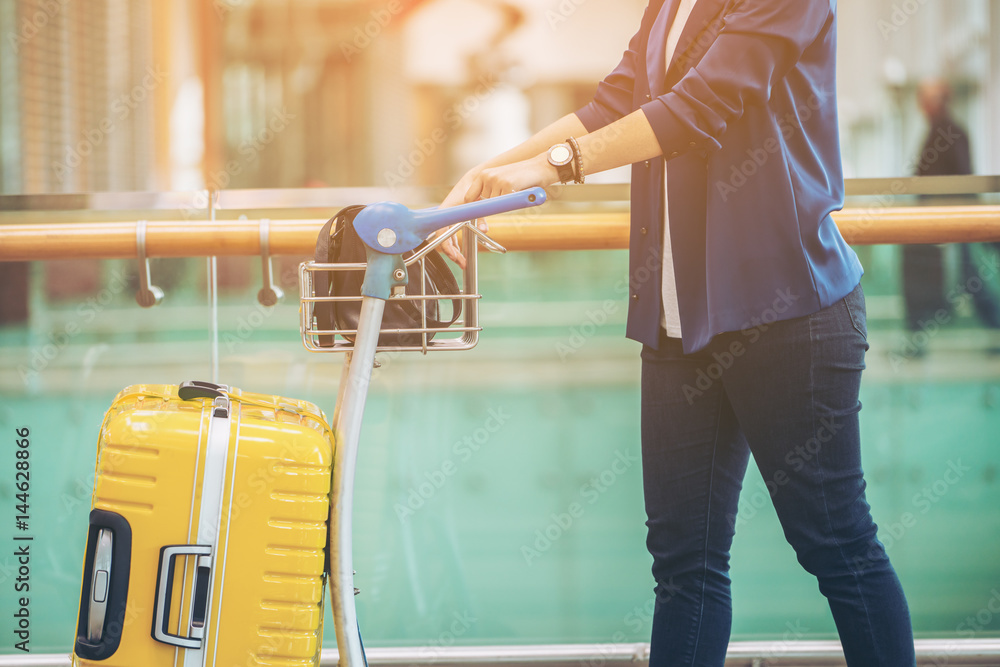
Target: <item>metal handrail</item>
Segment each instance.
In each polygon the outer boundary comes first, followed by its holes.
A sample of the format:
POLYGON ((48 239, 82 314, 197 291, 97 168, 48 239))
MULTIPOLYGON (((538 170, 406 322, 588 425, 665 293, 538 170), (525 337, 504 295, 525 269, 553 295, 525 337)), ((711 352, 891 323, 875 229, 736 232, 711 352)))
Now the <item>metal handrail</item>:
MULTIPOLYGON (((1000 241, 1000 205, 973 205, 969 206, 853 207, 832 214, 846 241, 857 245, 885 244, 967 243, 1000 241)), ((25 261, 81 258, 104 259, 137 257, 136 222, 101 221, 74 223, 17 223, 0 225, 0 261, 25 261)), ((511 251, 623 249, 628 247, 629 222, 627 211, 571 213, 530 212, 497 216, 490 222, 490 236, 511 251)), ((149 220, 146 224, 146 257, 256 256, 261 253, 260 231, 261 219, 202 222, 186 220, 149 220)), ((317 235, 325 220, 320 218, 270 219, 270 255, 312 255, 317 235)), ((6 219, 16 214, 4 213, 6 219)))

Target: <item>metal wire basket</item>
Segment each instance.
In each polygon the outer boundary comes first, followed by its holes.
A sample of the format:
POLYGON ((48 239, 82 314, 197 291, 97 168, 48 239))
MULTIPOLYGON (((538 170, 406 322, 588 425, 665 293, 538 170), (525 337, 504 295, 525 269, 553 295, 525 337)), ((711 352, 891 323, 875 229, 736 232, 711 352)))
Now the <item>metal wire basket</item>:
MULTIPOLYGON (((459 238, 459 244, 466 259, 466 267, 459 279, 460 293, 431 295, 413 294, 393 295, 388 302, 410 301, 422 315, 422 327, 405 329, 393 328, 380 328, 380 334, 419 334, 419 345, 379 345, 376 351, 410 351, 467 350, 476 346, 480 329, 478 317, 478 304, 481 296, 478 292, 477 270, 478 264, 478 246, 480 241, 489 251, 503 253, 505 249, 487 236, 473 224, 464 222, 452 226, 405 260, 411 284, 424 285, 427 277, 426 257, 449 238, 465 231, 459 238), (442 329, 427 326, 427 304, 432 301, 460 301, 463 305, 461 316, 451 326, 442 329)), ((317 320, 316 305, 322 303, 347 302, 361 303, 362 296, 336 296, 316 294, 317 276, 324 272, 366 270, 366 263, 332 264, 309 261, 299 265, 300 300, 300 330, 305 348, 313 352, 350 352, 354 350, 353 338, 359 333, 356 329, 321 329, 317 320), (324 339, 332 344, 322 344, 324 339)))

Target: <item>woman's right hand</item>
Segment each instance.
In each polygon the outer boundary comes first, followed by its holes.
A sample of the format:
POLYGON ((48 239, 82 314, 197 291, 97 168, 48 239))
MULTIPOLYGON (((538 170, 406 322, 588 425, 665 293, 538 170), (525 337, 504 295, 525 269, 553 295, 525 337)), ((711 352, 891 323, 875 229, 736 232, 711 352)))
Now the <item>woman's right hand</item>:
MULTIPOLYGON (((475 167, 465 174, 453 188, 442 202, 438 208, 447 208, 468 202, 466 198, 482 171, 482 167, 475 167)), ((464 270, 466 264, 466 260, 459 247, 458 240, 458 235, 453 235, 442 244, 441 249, 444 254, 455 262, 464 270)), ((484 219, 480 219, 475 222, 484 233, 488 228, 484 219)))

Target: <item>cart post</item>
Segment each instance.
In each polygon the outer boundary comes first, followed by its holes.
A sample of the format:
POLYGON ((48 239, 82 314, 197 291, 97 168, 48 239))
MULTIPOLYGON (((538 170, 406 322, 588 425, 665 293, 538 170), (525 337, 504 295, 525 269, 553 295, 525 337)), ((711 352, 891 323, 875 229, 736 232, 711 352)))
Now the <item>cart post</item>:
MULTIPOLYGON (((477 238, 494 252, 506 252, 467 220, 542 204, 547 199, 543 188, 533 189, 445 209, 435 208, 413 211, 393 202, 370 205, 358 213, 352 224, 366 246, 366 260, 359 321, 353 334, 353 346, 338 347, 347 352, 332 423, 336 446, 333 463, 329 523, 330 589, 340 667, 367 667, 356 610, 352 548, 352 525, 354 481, 362 422, 386 305, 389 298, 406 298, 405 289, 410 277, 402 254, 414 250, 432 232, 453 224, 452 229, 426 247, 425 254, 459 231, 460 226, 467 226, 471 233, 465 242, 472 270, 466 277, 475 293, 475 275, 477 238)), ((315 303, 331 298, 316 295, 311 271, 328 269, 325 265, 306 262, 300 265, 300 289, 302 294, 301 329, 304 345, 312 351, 324 351, 315 341, 315 335, 333 336, 338 331, 319 333, 313 329, 315 303)), ((467 314, 465 332, 478 331, 478 315, 467 314)), ((424 352, 438 344, 430 345, 425 316, 420 349, 424 352)), ((420 298, 478 299, 476 293, 420 298)), ((458 345, 441 345, 453 349, 468 349, 475 345, 475 337, 458 345)), ((421 284, 425 279, 422 255, 416 252, 410 261, 419 261, 421 284)), ((338 350, 336 344, 326 351, 338 350)), ((412 349, 388 347, 380 349, 412 349)))
POLYGON ((363 300, 354 351, 342 377, 341 395, 333 426, 336 445, 333 472, 330 523, 330 583, 333 613, 340 664, 344 667, 359 667, 367 664, 361 641, 355 603, 352 550, 352 524, 354 479, 362 421, 386 300, 365 296, 363 300))

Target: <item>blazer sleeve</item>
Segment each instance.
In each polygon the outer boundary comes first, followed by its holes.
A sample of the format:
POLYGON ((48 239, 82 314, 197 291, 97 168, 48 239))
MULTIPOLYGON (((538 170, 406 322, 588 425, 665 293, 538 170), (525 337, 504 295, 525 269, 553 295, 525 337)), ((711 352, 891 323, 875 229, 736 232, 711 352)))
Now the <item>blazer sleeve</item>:
POLYGON ((665 157, 669 159, 695 147, 716 149, 720 147, 719 139, 731 122, 740 118, 748 105, 764 105, 770 98, 772 85, 783 77, 798 61, 805 50, 827 31, 833 29, 836 13, 830 0, 767 0, 763 2, 738 0, 732 8, 723 14, 722 26, 698 63, 690 68, 670 91, 641 106, 654 131, 665 157))
POLYGON ((618 66, 599 84, 594 99, 586 106, 578 110, 576 114, 589 133, 601 128, 627 115, 635 110, 633 106, 633 96, 637 67, 644 67, 645 57, 638 51, 644 42, 644 33, 650 19, 651 6, 646 7, 639 31, 632 37, 618 66))

